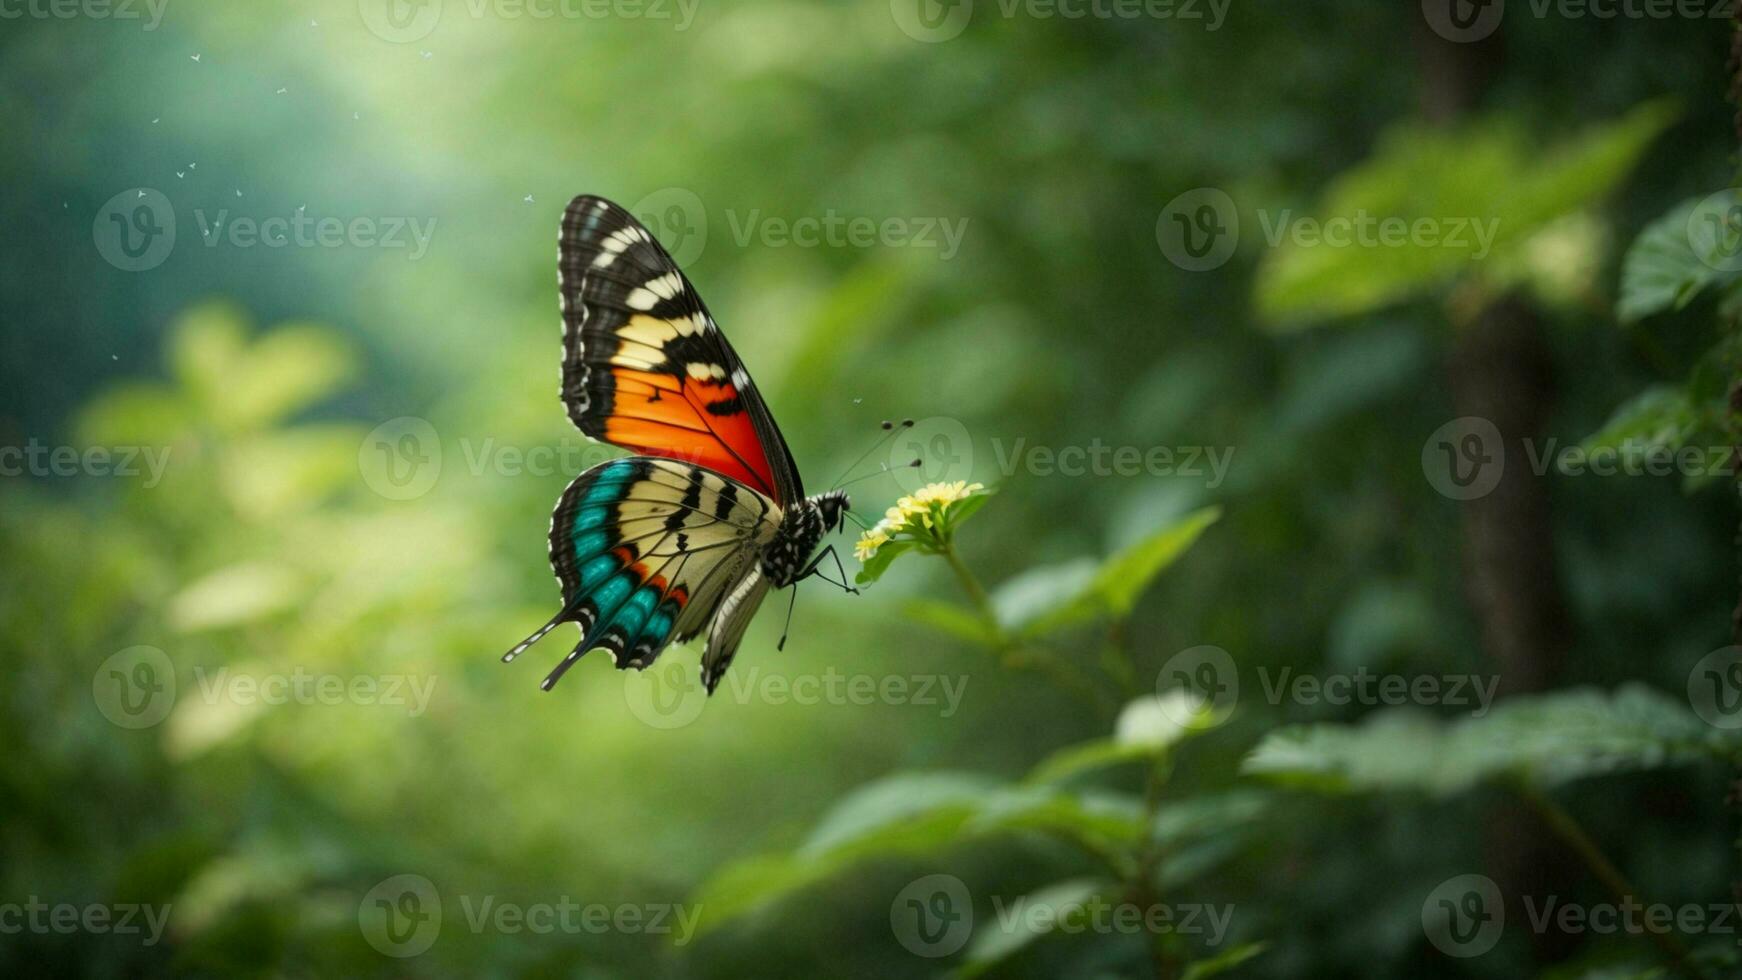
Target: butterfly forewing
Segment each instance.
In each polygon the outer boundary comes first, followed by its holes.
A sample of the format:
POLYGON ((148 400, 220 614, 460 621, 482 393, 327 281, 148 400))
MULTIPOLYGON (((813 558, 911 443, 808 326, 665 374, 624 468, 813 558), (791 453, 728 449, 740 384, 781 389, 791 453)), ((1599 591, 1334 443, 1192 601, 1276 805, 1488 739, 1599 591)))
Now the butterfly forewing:
POLYGON ((562 394, 572 420, 586 435, 641 453, 694 463, 734 479, 787 507, 803 497, 802 485, 790 453, 757 388, 692 285, 648 229, 621 207, 596 196, 575 197, 566 210, 560 238, 559 269, 563 307, 565 350, 562 394))

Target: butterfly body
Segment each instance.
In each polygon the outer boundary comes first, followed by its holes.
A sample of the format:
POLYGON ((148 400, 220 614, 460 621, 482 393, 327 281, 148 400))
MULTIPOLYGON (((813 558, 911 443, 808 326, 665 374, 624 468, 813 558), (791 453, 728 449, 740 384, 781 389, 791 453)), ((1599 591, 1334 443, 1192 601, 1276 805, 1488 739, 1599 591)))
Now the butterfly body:
POLYGON ((767 589, 791 586, 813 574, 822 555, 812 556, 827 533, 840 525, 849 498, 838 490, 806 497, 792 454, 749 375, 687 278, 646 228, 629 213, 602 198, 581 195, 567 206, 559 241, 559 273, 564 325, 563 398, 572 421, 587 435, 639 454, 602 463, 576 477, 558 501, 549 529, 549 561, 562 589, 563 606, 549 622, 502 657, 509 662, 562 622, 576 622, 583 638, 541 684, 548 691, 586 651, 605 648, 619 668, 645 668, 670 644, 707 634, 700 675, 709 693, 718 685, 767 589))
POLYGON ((765 547, 761 556, 761 569, 773 587, 779 588, 792 584, 803 574, 810 559, 825 535, 839 526, 842 512, 850 508, 849 497, 842 491, 830 491, 807 498, 786 512, 773 540, 765 547))

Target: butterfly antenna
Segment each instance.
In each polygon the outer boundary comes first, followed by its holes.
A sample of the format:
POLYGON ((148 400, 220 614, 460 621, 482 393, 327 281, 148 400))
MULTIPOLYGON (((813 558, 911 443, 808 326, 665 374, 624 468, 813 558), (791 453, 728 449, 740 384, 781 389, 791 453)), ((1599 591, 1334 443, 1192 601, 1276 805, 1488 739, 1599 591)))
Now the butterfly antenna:
POLYGON ((842 480, 882 446, 898 432, 913 427, 915 423, 913 419, 905 419, 898 424, 889 420, 885 420, 880 423, 880 427, 884 430, 885 434, 843 471, 840 477, 832 484, 830 489, 837 489, 843 485, 842 480))
POLYGON ((797 583, 792 584, 788 610, 781 637, 777 644, 777 651, 783 651, 789 632, 796 601, 797 583))
POLYGON ((846 481, 834 489, 839 489, 893 472, 897 469, 904 469, 917 468, 923 465, 923 460, 917 458, 899 467, 892 468, 887 464, 880 464, 879 470, 862 475, 846 481))

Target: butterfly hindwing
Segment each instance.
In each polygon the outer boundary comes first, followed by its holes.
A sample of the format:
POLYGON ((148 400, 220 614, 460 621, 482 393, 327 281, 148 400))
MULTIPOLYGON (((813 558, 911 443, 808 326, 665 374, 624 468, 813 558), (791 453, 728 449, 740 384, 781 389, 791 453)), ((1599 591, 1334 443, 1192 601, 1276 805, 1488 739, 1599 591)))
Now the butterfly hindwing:
POLYGON ((559 266, 565 345, 562 394, 572 421, 587 435, 640 453, 695 463, 738 481, 787 507, 803 497, 802 485, 790 453, 755 384, 688 279, 644 225, 626 210, 604 199, 583 194, 567 207, 560 235, 559 266))
MULTIPOLYGON (((562 588, 563 608, 545 627, 503 656, 507 662, 563 621, 578 623, 582 640, 542 683, 547 691, 580 656, 596 647, 608 650, 619 668, 648 666, 670 642, 691 639, 716 618, 716 609, 745 605, 742 583, 760 576, 756 556, 777 529, 781 512, 772 500, 753 489, 702 467, 660 458, 628 457, 596 465, 571 482, 553 513, 549 537, 551 564, 562 588)), ((717 622, 710 634, 708 654, 716 652, 717 622)))

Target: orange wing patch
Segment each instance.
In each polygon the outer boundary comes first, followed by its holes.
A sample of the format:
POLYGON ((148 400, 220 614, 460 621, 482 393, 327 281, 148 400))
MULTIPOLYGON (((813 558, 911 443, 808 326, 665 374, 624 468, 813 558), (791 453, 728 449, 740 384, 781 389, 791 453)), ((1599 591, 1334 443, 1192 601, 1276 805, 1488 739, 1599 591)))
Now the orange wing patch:
POLYGON ((681 384, 675 376, 614 365, 611 370, 615 386, 614 412, 605 419, 605 440, 637 452, 683 461, 709 468, 771 496, 776 493, 772 470, 735 386, 717 365, 690 364, 681 384))

